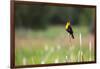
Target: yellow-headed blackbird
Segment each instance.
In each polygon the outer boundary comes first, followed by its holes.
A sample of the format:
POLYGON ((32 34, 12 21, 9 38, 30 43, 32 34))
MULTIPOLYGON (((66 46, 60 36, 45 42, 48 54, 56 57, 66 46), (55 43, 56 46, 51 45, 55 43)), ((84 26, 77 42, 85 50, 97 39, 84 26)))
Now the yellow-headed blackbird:
POLYGON ((66 24, 66 28, 65 26, 67 32, 71 35, 74 40, 74 37, 73 32, 70 21, 69 19, 66 24))

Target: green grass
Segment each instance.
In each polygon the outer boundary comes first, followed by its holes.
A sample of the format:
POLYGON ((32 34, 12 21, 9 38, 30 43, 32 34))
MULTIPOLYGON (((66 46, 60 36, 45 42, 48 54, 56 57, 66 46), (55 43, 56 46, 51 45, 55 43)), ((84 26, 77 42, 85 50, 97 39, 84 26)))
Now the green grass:
MULTIPOLYGON (((74 57, 71 59, 74 59, 70 62, 78 62, 79 57, 78 59, 79 46, 77 47, 73 47, 75 48, 71 51, 69 51, 69 48, 62 47, 60 50, 57 50, 55 47, 54 50, 52 53, 49 53, 51 49, 50 47, 48 51, 45 51, 45 50, 41 48, 35 49, 31 48, 33 49, 24 48, 18 49, 16 51, 16 65, 22 65, 23 63, 22 64, 23 60, 22 62, 23 58, 26 58, 27 64, 41 64, 41 61, 45 59, 48 54, 48 56, 47 60, 45 60, 46 65, 48 63, 54 63, 55 59, 58 58, 59 59, 59 63, 63 63, 68 61, 69 60, 70 60, 71 57, 74 57), (34 62, 32 62, 32 57, 34 60, 34 62), (66 56, 68 56, 68 59, 67 61, 66 56)), ((84 55, 84 60, 82 61, 89 61, 90 55, 89 57, 90 53, 90 52, 88 48, 86 47, 82 47, 83 57, 84 55)), ((91 59, 94 60, 93 54, 92 53, 91 59)))
MULTIPOLYGON (((66 35, 67 34, 65 30, 65 27, 63 26, 52 26, 50 27, 46 30, 36 30, 38 31, 29 29, 26 30, 24 29, 19 29, 17 30, 16 28, 16 34, 17 36, 26 37, 28 36, 33 37, 39 37, 52 38, 50 39, 57 37, 61 35, 66 35)), ((84 33, 84 36, 88 34, 89 32, 89 31, 88 27, 84 27, 84 26, 79 27, 75 26, 76 27, 73 27, 74 34, 79 34, 81 32, 83 35, 84 33)))
MULTIPOLYGON (((15 64, 18 65, 23 65, 23 61, 24 57, 26 59, 26 63, 27 65, 34 64, 41 64, 41 63, 44 59, 45 63, 46 64, 55 63, 55 60, 58 59, 59 61, 59 63, 72 62, 79 62, 77 61, 81 58, 77 56, 79 55, 78 54, 80 50, 79 34, 81 31, 82 35, 82 39, 85 39, 81 41, 85 43, 83 44, 82 45, 81 51, 83 52, 83 61, 82 59, 83 63, 85 61, 89 61, 90 56, 89 45, 88 47, 88 42, 85 42, 84 41, 88 40, 88 38, 87 38, 90 34, 87 27, 83 27, 77 28, 78 27, 73 27, 74 31, 75 39, 74 41, 70 42, 70 39, 66 32, 64 27, 62 26, 54 26, 53 28, 53 26, 47 29, 48 30, 40 31, 42 30, 38 31, 30 30, 31 29, 27 30, 23 29, 18 30, 18 28, 15 33, 15 48, 16 46, 15 51, 15 64), (46 52, 45 49, 45 43, 48 47, 48 49, 46 52), (58 45, 60 45, 60 49, 57 49, 58 45), (69 58, 67 59, 66 60, 66 55, 69 58), (72 45, 74 46, 71 46, 72 45), (73 50, 70 50, 71 49, 73 50)), ((91 56, 91 61, 95 60, 94 59, 94 49, 92 49, 91 56)), ((81 60, 80 61, 81 63, 81 60)))

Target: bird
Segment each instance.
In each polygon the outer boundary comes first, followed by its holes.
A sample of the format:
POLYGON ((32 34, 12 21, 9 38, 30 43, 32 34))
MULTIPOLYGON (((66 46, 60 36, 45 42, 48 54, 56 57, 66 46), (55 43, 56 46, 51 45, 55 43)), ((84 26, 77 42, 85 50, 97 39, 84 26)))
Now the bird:
POLYGON ((66 31, 70 34, 73 39, 74 39, 73 30, 71 25, 71 21, 69 20, 66 22, 66 26, 65 27, 66 31))

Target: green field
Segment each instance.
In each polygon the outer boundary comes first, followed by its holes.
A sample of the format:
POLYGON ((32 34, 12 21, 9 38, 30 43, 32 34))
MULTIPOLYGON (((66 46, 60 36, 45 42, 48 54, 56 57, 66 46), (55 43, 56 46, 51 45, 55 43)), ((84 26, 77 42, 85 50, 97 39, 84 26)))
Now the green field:
POLYGON ((73 27, 75 39, 71 39, 67 32, 65 31, 65 27, 63 26, 51 26, 50 28, 49 26, 47 30, 36 30, 38 31, 29 29, 26 30, 24 29, 16 29, 15 32, 15 64, 18 65, 23 65, 27 64, 25 65, 36 64, 45 64, 58 63, 62 63, 69 62, 67 63, 74 62, 79 62, 90 61, 94 61, 94 35, 91 35, 87 27, 73 27), (81 32, 82 38, 82 44, 80 47, 80 38, 79 36, 81 32), (91 46, 90 48, 89 43, 91 40, 91 46), (81 54, 78 53, 82 52, 81 53, 81 54))

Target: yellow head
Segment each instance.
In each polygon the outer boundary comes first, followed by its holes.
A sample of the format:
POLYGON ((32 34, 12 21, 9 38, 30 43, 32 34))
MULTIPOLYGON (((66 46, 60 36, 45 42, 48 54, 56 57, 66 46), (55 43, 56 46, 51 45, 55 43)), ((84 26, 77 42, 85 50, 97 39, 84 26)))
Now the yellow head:
POLYGON ((67 30, 69 25, 70 27, 70 22, 69 20, 66 24, 66 28, 67 30))

